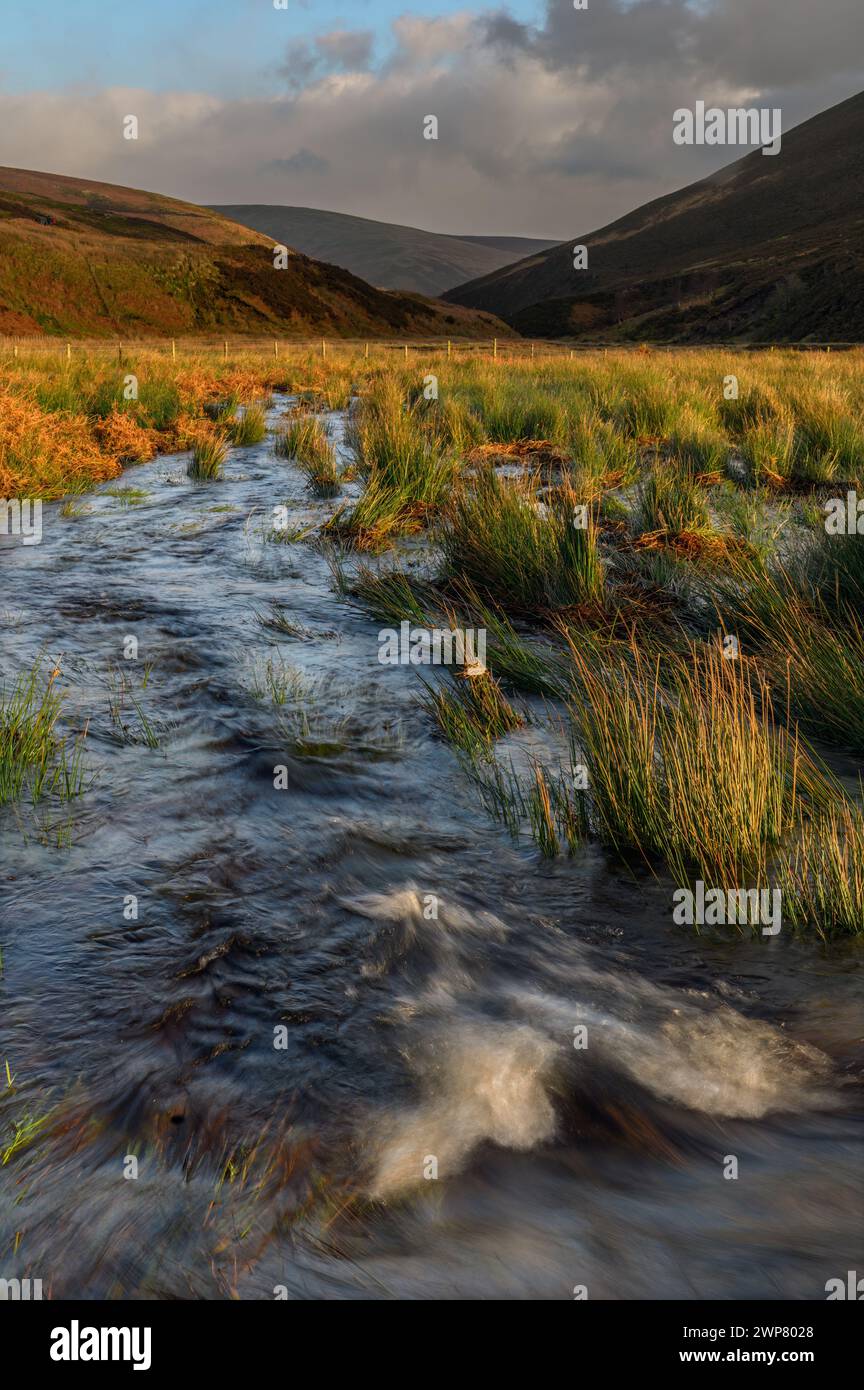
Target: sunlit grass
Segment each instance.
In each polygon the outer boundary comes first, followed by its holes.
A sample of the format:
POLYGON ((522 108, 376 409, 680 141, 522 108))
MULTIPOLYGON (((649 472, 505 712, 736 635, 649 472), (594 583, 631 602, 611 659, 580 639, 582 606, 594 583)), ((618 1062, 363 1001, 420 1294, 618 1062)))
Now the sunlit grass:
POLYGON ((604 588, 604 572, 591 519, 577 512, 582 498, 564 486, 540 503, 530 481, 502 479, 493 470, 485 470, 456 490, 448 507, 439 539, 449 571, 507 610, 536 611, 602 603, 604 588))
POLYGON ((312 415, 293 419, 275 436, 274 447, 277 456, 292 460, 305 476, 308 484, 315 494, 322 497, 335 496, 340 491, 341 480, 334 447, 324 424, 312 415))

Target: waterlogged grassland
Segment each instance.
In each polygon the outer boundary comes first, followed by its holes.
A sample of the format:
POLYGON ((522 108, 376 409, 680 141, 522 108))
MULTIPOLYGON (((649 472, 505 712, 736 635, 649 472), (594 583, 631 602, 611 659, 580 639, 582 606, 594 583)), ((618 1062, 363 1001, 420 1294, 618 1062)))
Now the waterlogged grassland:
MULTIPOLYGON (((594 839, 625 864, 636 860, 686 886, 698 879, 726 890, 770 884, 783 888, 791 924, 825 935, 864 933, 864 828, 857 774, 864 747, 864 538, 825 526, 834 501, 864 494, 864 354, 688 352, 538 356, 509 347, 505 358, 442 351, 303 353, 286 362, 249 350, 236 354, 130 351, 125 357, 23 353, 7 364, 1 389, 9 409, 0 420, 0 493, 57 497, 161 450, 190 449, 189 477, 218 489, 228 448, 259 444, 267 430, 262 404, 276 390, 294 399, 272 442, 273 460, 299 468, 317 514, 301 527, 272 527, 268 541, 325 549, 338 597, 359 602, 379 624, 483 631, 487 669, 418 672, 418 696, 436 732, 453 746, 487 811, 550 859, 594 839), (541 725, 554 732, 561 756, 513 761, 521 730, 541 725), (346 411, 345 441, 337 452, 324 416, 346 411)), ((30 687, 7 697, 6 787, 65 777, 50 745, 54 703, 32 728, 14 712, 38 699, 30 687)), ((316 716, 278 683, 298 747, 339 742, 339 730, 321 734, 316 716)), ((276 609, 258 622, 300 641, 276 609)))

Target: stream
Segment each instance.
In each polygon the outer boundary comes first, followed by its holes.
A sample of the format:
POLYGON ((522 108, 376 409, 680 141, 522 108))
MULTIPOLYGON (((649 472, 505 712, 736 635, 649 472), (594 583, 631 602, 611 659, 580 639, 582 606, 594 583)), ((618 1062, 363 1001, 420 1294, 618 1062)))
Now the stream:
MULTIPOLYGON (((864 1267, 860 1099, 862 987, 860 946, 673 926, 670 883, 622 867, 595 845, 550 862, 486 817, 471 783, 419 704, 417 670, 378 662, 378 621, 335 588, 328 560, 313 544, 268 538, 275 506, 286 505, 292 527, 320 522, 339 502, 312 498, 297 467, 274 456, 270 441, 230 451, 223 481, 191 482, 183 454, 139 465, 67 507, 45 504, 41 545, 0 540, 0 671, 6 683, 42 655, 59 669, 67 727, 87 730, 84 762, 93 785, 67 808, 4 808, 0 814, 0 1067, 9 1060, 18 1111, 54 1116, 44 1135, 0 1168, 0 1277, 39 1277, 52 1298, 529 1299, 824 1299, 826 1281, 864 1267), (261 697, 271 671, 291 670, 285 704, 261 697), (275 602, 297 627, 292 636, 259 623, 275 602)), ((345 417, 328 416, 329 429, 340 439, 345 417)))

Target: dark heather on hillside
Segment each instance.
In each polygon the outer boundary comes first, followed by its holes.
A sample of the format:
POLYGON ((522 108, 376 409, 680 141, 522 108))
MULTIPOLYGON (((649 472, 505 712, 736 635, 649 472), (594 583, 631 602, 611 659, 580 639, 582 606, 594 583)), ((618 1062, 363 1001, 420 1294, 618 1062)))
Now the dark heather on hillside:
POLYGON ((568 242, 452 290, 443 297, 452 302, 497 313, 524 334, 606 340, 861 341, 864 337, 864 92, 820 114, 783 135, 781 153, 766 157, 758 149, 704 180, 656 200, 590 234, 577 234, 568 242), (588 269, 574 270, 572 247, 583 242, 588 247, 588 269))

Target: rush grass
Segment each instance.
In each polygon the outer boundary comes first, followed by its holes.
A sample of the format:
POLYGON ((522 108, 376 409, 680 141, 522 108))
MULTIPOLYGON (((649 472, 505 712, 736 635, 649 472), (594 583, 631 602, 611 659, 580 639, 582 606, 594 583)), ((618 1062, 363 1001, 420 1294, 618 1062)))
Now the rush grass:
POLYGON ((498 683, 488 671, 470 674, 461 671, 451 673, 449 681, 436 686, 423 682, 426 692, 420 701, 431 715, 444 738, 464 752, 475 755, 489 747, 494 740, 521 727, 525 721, 503 693, 498 683))
POLYGON ((212 435, 197 442, 194 447, 192 457, 186 471, 190 478, 197 481, 210 481, 220 479, 223 475, 225 462, 227 455, 227 441, 224 436, 212 435))
POLYGON ((84 788, 83 738, 71 743, 57 731, 63 703, 57 684, 59 673, 55 668, 46 678, 41 661, 36 661, 29 670, 22 672, 10 686, 0 690, 0 807, 27 797, 35 805, 49 798, 67 801, 79 795, 84 788))
POLYGON ((566 485, 539 502, 532 481, 506 479, 487 468, 454 492, 438 538, 447 569, 506 610, 536 613, 563 608, 600 605, 604 594, 604 573, 593 524, 582 525, 577 509, 582 499, 566 485))
POLYGON ((274 450, 277 456, 293 461, 303 474, 310 488, 317 496, 324 497, 334 496, 339 493, 342 480, 338 466, 334 447, 324 424, 314 416, 308 415, 291 420, 286 427, 277 434, 274 443, 274 450))
POLYGON ((726 661, 720 648, 694 646, 686 656, 671 655, 664 661, 646 661, 638 650, 599 666, 572 643, 573 689, 570 712, 587 768, 597 832, 602 840, 620 852, 635 850, 649 860, 662 859, 683 882, 694 869, 707 881, 737 885, 765 864, 766 851, 779 846, 799 822, 802 769, 806 756, 794 731, 774 723, 769 688, 743 661, 726 661))

